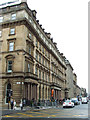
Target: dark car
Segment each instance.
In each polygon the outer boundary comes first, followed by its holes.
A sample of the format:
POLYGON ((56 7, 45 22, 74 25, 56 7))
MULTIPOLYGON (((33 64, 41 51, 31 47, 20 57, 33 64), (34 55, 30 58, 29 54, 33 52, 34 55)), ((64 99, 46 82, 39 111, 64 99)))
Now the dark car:
POLYGON ((71 100, 74 104, 75 105, 79 105, 80 103, 77 98, 72 98, 71 100))

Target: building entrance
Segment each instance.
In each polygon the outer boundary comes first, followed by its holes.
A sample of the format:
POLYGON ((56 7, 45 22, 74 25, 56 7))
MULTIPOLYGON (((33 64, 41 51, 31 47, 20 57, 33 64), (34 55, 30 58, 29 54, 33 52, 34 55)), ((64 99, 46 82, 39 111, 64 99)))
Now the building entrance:
POLYGON ((11 85, 9 82, 6 87, 6 102, 7 104, 9 100, 10 102, 10 97, 12 96, 12 92, 11 85))

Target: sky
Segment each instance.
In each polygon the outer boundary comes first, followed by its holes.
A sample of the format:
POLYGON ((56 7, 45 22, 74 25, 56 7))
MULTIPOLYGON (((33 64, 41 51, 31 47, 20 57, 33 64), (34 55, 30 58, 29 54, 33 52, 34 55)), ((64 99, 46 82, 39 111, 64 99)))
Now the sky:
MULTIPOLYGON (((81 87, 86 88, 88 92, 88 0, 27 0, 28 5, 31 10, 34 10, 34 8, 37 12, 37 18, 39 21, 39 22, 45 30, 45 32, 47 32, 51 33, 51 36, 53 39, 57 44, 58 50, 59 48, 60 53, 63 53, 66 58, 68 59, 72 66, 74 70, 73 71, 77 76, 77 84, 81 87)), ((3 3, 9 1, 13 1, 11 0, 2 0, 4 1, 0 1, 0 3, 3 3)))

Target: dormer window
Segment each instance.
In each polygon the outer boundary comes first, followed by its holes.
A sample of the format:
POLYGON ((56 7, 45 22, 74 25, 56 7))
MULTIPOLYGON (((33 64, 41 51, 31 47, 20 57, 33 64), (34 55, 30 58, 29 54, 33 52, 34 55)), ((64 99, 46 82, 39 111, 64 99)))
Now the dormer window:
POLYGON ((30 32, 29 35, 28 35, 31 40, 32 38, 32 34, 30 32))
POLYGON ((11 15, 11 19, 14 20, 16 19, 16 13, 15 13, 11 15))

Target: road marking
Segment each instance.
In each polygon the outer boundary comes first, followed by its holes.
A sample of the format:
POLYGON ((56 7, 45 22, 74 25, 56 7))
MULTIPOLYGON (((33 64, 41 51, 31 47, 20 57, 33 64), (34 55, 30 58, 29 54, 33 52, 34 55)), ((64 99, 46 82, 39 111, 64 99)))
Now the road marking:
POLYGON ((56 115, 51 115, 52 117, 56 117, 56 115))
POLYGON ((6 115, 4 116, 1 117, 17 117, 19 116, 15 116, 6 115))
POLYGON ((34 117, 34 116, 22 113, 16 113, 19 114, 30 117, 34 117))

